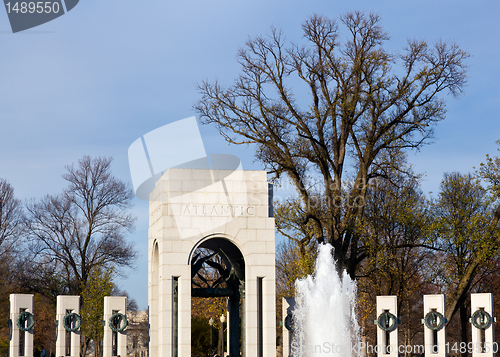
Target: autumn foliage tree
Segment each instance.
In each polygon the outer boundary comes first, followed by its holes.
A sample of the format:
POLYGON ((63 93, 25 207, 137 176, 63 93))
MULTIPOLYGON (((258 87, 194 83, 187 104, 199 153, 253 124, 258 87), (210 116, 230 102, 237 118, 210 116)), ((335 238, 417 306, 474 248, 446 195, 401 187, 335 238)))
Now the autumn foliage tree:
MULTIPOLYGON (((437 243, 444 252, 438 266, 442 267, 441 278, 451 291, 455 290, 461 281, 466 278, 469 282, 466 291, 470 292, 471 285, 476 275, 480 273, 482 266, 473 271, 468 269, 470 265, 474 263, 476 257, 485 255, 488 243, 486 239, 488 227, 491 220, 490 213, 491 207, 486 191, 472 174, 465 175, 456 172, 445 175, 441 183, 439 195, 434 205, 434 212, 436 219, 434 233, 438 236, 437 243)), ((468 301, 468 295, 462 294, 460 299, 448 311, 448 316, 451 320, 455 312, 459 311, 462 331, 462 341, 467 343, 467 327, 469 316, 467 305, 468 301)))
MULTIPOLYGON (((191 322, 192 326, 191 333, 191 341, 192 353, 196 353, 200 354, 205 353, 209 348, 210 340, 210 329, 212 329, 212 348, 214 351, 218 343, 219 331, 221 328, 220 316, 227 313, 227 297, 191 297, 191 304, 192 317, 191 322), (213 320, 213 325, 208 324, 211 317, 213 320)), ((219 277, 215 270, 202 268, 204 277, 213 282, 219 277)), ((196 275, 193 280, 198 283, 203 283, 196 275)))
POLYGON ((450 322, 458 311, 461 329, 461 340, 466 343, 468 339, 467 327, 470 314, 468 307, 468 293, 472 292, 480 277, 488 270, 491 263, 498 259, 500 248, 499 222, 500 216, 500 157, 487 155, 487 159, 474 174, 462 174, 455 172, 445 175, 440 187, 440 192, 434 203, 434 213, 436 220, 433 228, 436 236, 436 244, 443 252, 442 258, 439 265, 441 269, 441 279, 448 288, 449 292, 447 299, 447 317, 450 322))
MULTIPOLYGON (((403 150, 421 147, 431 137, 433 125, 445 118, 445 103, 441 96, 446 93, 456 96, 460 94, 466 82, 466 59, 468 55, 455 44, 438 41, 433 46, 422 40, 409 40, 402 53, 392 53, 383 47, 389 36, 381 27, 378 15, 355 12, 342 15, 338 22, 319 15, 311 16, 302 26, 305 42, 288 44, 282 31, 272 29, 270 36, 251 37, 237 55, 242 70, 232 86, 224 86, 217 82, 204 82, 199 87, 201 98, 195 105, 203 123, 215 125, 227 141, 234 144, 255 144, 257 149, 256 159, 263 163, 274 180, 288 179, 297 191, 296 198, 283 203, 292 206, 297 213, 288 227, 299 226, 312 233, 304 236, 303 245, 311 239, 332 244, 339 269, 344 267, 353 278, 360 263, 367 255, 356 233, 356 225, 362 214, 369 181, 378 177, 384 177, 389 169, 397 169, 398 161, 393 159, 403 150), (341 32, 340 25, 347 31, 341 32)), ((289 234, 290 230, 282 230, 283 235, 289 234)))
POLYGON ((386 179, 379 179, 371 185, 366 197, 364 214, 357 229, 368 252, 368 257, 361 265, 357 274, 360 318, 362 325, 374 344, 376 329, 372 322, 376 319, 376 296, 385 295, 397 295, 398 313, 403 322, 400 328, 400 339, 407 345, 422 343, 421 326, 422 294, 428 292, 430 280, 429 265, 433 257, 434 248, 430 243, 429 228, 432 221, 428 199, 424 195, 420 187, 420 181, 418 177, 404 175, 394 172, 386 179))

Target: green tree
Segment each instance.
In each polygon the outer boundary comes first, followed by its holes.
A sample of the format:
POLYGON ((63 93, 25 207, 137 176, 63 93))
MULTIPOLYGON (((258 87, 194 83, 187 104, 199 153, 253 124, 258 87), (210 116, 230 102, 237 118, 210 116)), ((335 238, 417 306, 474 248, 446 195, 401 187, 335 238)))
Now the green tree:
MULTIPOLYGON (((315 254, 317 246, 317 242, 314 238, 314 228, 312 224, 303 224, 300 202, 294 197, 289 197, 281 201, 278 200, 274 202, 275 223, 277 230, 291 242, 284 242, 278 246, 276 261, 277 261, 277 278, 278 290, 292 295, 282 295, 285 296, 294 296, 294 283, 296 279, 306 276, 314 271, 315 254)), ((314 204, 319 205, 321 201, 314 204)))
POLYGON ((431 220, 429 202, 421 191, 419 178, 392 173, 385 179, 379 179, 370 186, 366 197, 364 213, 358 229, 364 247, 368 252, 368 258, 361 264, 357 274, 360 315, 363 329, 371 334, 368 336, 374 344, 376 329, 371 322, 376 318, 376 295, 398 295, 398 314, 405 323, 399 328, 405 345, 414 345, 424 341, 416 341, 421 330, 421 294, 430 287, 426 284, 432 280, 428 268, 432 257, 433 247, 428 244, 428 230, 431 220))
POLYGON ((308 249, 303 253, 306 255, 300 254, 300 248, 297 243, 291 240, 284 240, 278 246, 276 252, 276 292, 279 305, 282 297, 286 297, 295 296, 295 281, 308 275, 313 273, 315 257, 315 248, 308 249))
POLYGON ((433 125, 445 118, 445 104, 441 94, 448 92, 455 96, 460 94, 466 82, 465 60, 469 56, 455 44, 438 41, 433 47, 421 40, 410 40, 402 53, 391 53, 382 46, 390 38, 380 25, 380 17, 354 12, 340 17, 339 23, 320 15, 311 16, 302 26, 306 43, 288 45, 281 31, 273 29, 270 36, 251 38, 237 55, 242 71, 232 86, 225 87, 218 83, 203 82, 199 87, 201 98, 194 106, 204 124, 215 124, 228 142, 235 144, 256 144, 256 159, 263 163, 274 180, 288 179, 297 191, 296 199, 288 201, 299 217, 289 225, 297 224, 313 231, 311 239, 332 244, 339 269, 345 268, 352 277, 361 261, 366 257, 366 251, 360 251, 360 242, 356 230, 357 221, 361 218, 369 181, 399 167, 397 158, 403 150, 422 147, 432 135, 433 125), (347 30, 347 40, 342 42, 346 35, 339 30, 339 24, 347 30))
POLYGON ((492 198, 475 175, 454 172, 450 174, 445 174, 440 186, 440 191, 433 210, 436 220, 434 227, 437 238, 437 244, 443 252, 438 265, 441 269, 440 279, 450 292, 448 302, 447 317, 450 321, 458 310, 459 312, 462 342, 468 343, 468 336, 467 332, 469 313, 467 306, 468 295, 476 278, 484 268, 488 260, 498 253, 498 233, 491 230, 493 206, 492 198))
POLYGON ((91 271, 86 284, 82 287, 81 298, 82 300, 81 315, 82 320, 81 327, 84 343, 82 347, 82 355, 86 355, 85 354, 90 342, 93 340, 96 356, 102 356, 103 325, 104 297, 111 295, 114 285, 112 281, 113 273, 113 268, 104 269, 96 268, 91 271))
MULTIPOLYGON (((193 316, 191 319, 191 336, 192 336, 191 340, 192 356, 198 356, 208 354, 210 347, 210 331, 209 318, 201 316, 193 316)), ((212 330, 212 347, 217 345, 217 330, 215 330, 215 334, 212 330)))

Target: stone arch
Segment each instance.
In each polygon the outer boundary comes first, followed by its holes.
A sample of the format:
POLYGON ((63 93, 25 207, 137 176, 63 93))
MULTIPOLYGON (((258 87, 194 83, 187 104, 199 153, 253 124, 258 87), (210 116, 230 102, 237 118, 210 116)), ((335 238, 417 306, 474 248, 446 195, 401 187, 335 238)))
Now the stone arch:
POLYGON ((189 252, 187 264, 189 265, 191 264, 191 260, 193 257, 193 255, 197 248, 201 246, 202 244, 208 240, 216 238, 219 239, 224 239, 230 242, 237 247, 243 257, 249 256, 245 249, 243 245, 234 237, 231 236, 224 233, 213 233, 215 234, 210 234, 206 236, 201 239, 195 244, 193 246, 190 252, 189 252))
POLYGON ((274 220, 270 203, 272 198, 265 171, 241 171, 239 175, 228 177, 226 170, 169 169, 162 176, 151 194, 150 208, 149 255, 150 262, 149 281, 150 322, 157 321, 157 331, 153 331, 156 325, 151 325, 150 351, 157 351, 157 356, 176 357, 191 355, 191 332, 192 260, 198 248, 210 246, 214 242, 233 245, 245 264, 244 282, 245 286, 241 326, 244 339, 241 351, 245 357, 275 357, 275 255, 274 220), (159 254, 159 274, 153 261, 156 248, 159 254), (155 284, 158 277, 158 294, 153 294, 155 284), (211 182, 216 178, 216 183, 211 182))

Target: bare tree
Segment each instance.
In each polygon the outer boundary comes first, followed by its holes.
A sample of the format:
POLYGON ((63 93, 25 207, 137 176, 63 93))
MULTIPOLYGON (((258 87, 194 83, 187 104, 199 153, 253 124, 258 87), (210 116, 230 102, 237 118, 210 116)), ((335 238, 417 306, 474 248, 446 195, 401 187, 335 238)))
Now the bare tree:
MULTIPOLYGON (((237 55, 243 71, 232 86, 224 87, 218 83, 203 82, 199 87, 202 97, 194 106, 205 124, 215 123, 227 141, 234 144, 257 144, 257 160, 262 162, 275 180, 286 176, 299 192, 296 201, 289 203, 297 207, 301 226, 313 231, 313 239, 333 244, 338 267, 346 269, 352 277, 358 265, 368 255, 355 232, 356 223, 362 214, 368 182, 392 169, 400 169, 397 158, 403 150, 419 148, 433 135, 432 125, 445 118, 445 104, 440 95, 446 91, 457 97, 466 83, 465 59, 469 56, 455 44, 439 42, 432 46, 421 40, 410 40, 402 54, 390 53, 382 47, 389 37, 381 27, 379 16, 354 12, 340 17, 340 22, 347 30, 348 39, 343 43, 337 22, 316 14, 302 24, 306 45, 287 45, 283 33, 273 28, 270 36, 251 38, 237 55), (354 172, 349 186, 346 174, 349 165, 354 172)), ((294 238, 286 229, 281 234, 294 238)))
POLYGON ((0 179, 0 258, 12 250, 13 246, 20 237, 21 228, 20 227, 22 212, 20 201, 14 197, 14 188, 4 179, 0 179))
POLYGON ((86 285, 89 275, 93 269, 101 267, 107 268, 113 266, 117 268, 131 266, 136 258, 136 252, 132 244, 125 241, 125 233, 133 229, 135 219, 128 211, 134 193, 126 184, 111 174, 111 158, 93 158, 85 156, 76 165, 66 166, 67 172, 62 176, 68 183, 67 188, 59 195, 49 195, 37 201, 31 201, 27 206, 26 225, 39 271, 45 272, 49 266, 54 280, 69 293, 79 294, 86 285))
MULTIPOLYGON (((15 198, 13 187, 4 179, 0 179, 0 315, 5 316, 9 313, 9 294, 15 291, 16 282, 15 253, 19 244, 21 232, 21 226, 22 210, 20 202, 15 198)), ((6 319, 2 319, 5 321, 0 321, 0 355, 7 355, 8 351, 9 335, 9 327, 6 319)))

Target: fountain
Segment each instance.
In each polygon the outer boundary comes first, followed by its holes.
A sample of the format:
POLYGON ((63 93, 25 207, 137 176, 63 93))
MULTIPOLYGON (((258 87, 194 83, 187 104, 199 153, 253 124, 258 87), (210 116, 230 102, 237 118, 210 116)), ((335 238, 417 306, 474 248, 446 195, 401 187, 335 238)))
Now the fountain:
POLYGON ((356 355, 360 340, 359 335, 359 327, 356 316, 356 284, 344 270, 341 278, 336 269, 332 254, 332 245, 324 244, 319 247, 314 274, 296 281, 296 306, 293 313, 294 331, 292 345, 292 356, 297 357, 328 356, 348 357, 356 355))

